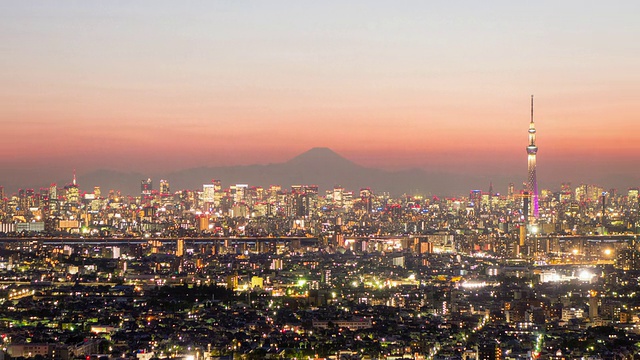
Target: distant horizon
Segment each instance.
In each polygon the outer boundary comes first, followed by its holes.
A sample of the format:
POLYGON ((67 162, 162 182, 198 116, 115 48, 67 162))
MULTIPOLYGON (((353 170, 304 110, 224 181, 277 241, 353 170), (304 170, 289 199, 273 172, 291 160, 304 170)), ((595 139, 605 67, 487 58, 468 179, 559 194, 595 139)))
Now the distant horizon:
MULTIPOLYGON (((156 173, 132 171, 127 171, 116 169, 98 169, 88 172, 76 172, 77 182, 82 192, 91 193, 95 186, 100 186, 97 176, 104 174, 112 177, 121 175, 130 181, 124 184, 122 188, 100 188, 104 192, 112 190, 121 191, 123 195, 139 196, 140 181, 151 178, 157 191, 160 180, 167 180, 172 185, 172 177, 176 177, 193 170, 217 170, 275 166, 286 164, 315 151, 320 151, 326 154, 337 155, 340 161, 345 161, 366 169, 375 170, 393 174, 422 169, 380 169, 363 166, 347 158, 327 147, 314 147, 296 155, 283 162, 271 162, 264 164, 246 164, 242 165, 213 167, 205 166, 181 169, 162 173, 156 173), (84 178, 91 178, 91 183, 84 183, 84 178)), ((442 193, 416 192, 424 195, 428 193, 435 196, 445 196, 454 197, 467 196, 471 190, 481 190, 488 193, 489 185, 493 186, 494 193, 505 195, 509 184, 513 183, 517 193, 522 188, 525 177, 521 176, 521 182, 496 177, 495 179, 487 178, 485 183, 469 186, 465 189, 453 189, 442 193)), ((600 182, 586 181, 574 181, 566 180, 549 185, 545 184, 540 185, 540 190, 547 190, 556 191, 560 190, 561 183, 571 183, 572 189, 582 184, 599 186, 607 190, 616 189, 620 192, 639 187, 640 183, 636 185, 631 184, 623 187, 615 186, 600 182)), ((74 173, 72 171, 65 180, 63 176, 58 176, 55 181, 45 182, 39 186, 33 182, 27 186, 8 186, 1 184, 4 188, 6 196, 15 193, 20 189, 41 189, 55 183, 58 188, 62 188, 72 183, 74 173)), ((223 189, 238 183, 246 183, 250 186, 266 186, 261 184, 239 181, 223 183, 223 189)), ((460 174, 441 172, 433 172, 441 176, 453 178, 465 175, 460 174)), ((286 186, 295 185, 314 185, 314 182, 298 183, 290 181, 286 186)), ((176 188, 172 187, 172 192, 180 190, 198 190, 198 187, 176 188)), ((390 191, 387 189, 381 189, 372 188, 375 194, 390 191)), ((370 187, 368 183, 361 183, 360 187, 370 187)), ((361 188, 346 188, 355 192, 361 188)), ((413 189, 406 189, 406 194, 411 194, 413 189)), ((218 178, 213 171, 210 178, 218 178)), ((430 186, 427 181, 424 187, 430 186)), ((196 183, 199 179, 193 179, 196 183)), ((270 184, 274 185, 284 185, 282 184, 270 184)))

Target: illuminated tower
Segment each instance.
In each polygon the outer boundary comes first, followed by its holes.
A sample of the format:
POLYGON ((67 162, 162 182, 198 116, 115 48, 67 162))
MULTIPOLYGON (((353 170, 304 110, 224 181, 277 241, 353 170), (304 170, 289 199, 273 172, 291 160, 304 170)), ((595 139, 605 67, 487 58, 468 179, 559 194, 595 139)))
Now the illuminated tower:
POLYGON ((528 175, 527 190, 531 197, 532 222, 539 218, 538 190, 536 172, 536 156, 538 149, 535 143, 536 137, 536 133, 533 114, 533 94, 531 97, 531 118, 528 132, 529 142, 527 147, 528 161, 528 175))
POLYGON ((73 175, 73 179, 72 183, 66 186, 65 187, 66 192, 65 194, 67 201, 68 204, 73 204, 74 206, 78 204, 80 199, 79 198, 79 187, 77 183, 75 169, 74 170, 73 175))

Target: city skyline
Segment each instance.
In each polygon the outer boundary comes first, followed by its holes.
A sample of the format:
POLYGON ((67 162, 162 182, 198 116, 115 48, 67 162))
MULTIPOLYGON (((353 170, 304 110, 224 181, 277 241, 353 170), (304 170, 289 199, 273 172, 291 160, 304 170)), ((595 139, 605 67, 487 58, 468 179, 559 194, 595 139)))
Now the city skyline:
POLYGON ((0 184, 8 188, 33 185, 35 179, 47 179, 45 183, 67 179, 75 168, 80 176, 103 168, 152 175, 191 168, 274 163, 284 162, 313 147, 328 147, 362 166, 392 170, 415 168, 458 175, 475 175, 496 185, 525 182, 527 177, 524 129, 528 120, 528 95, 536 94, 536 127, 540 134, 537 175, 540 188, 553 188, 563 181, 594 183, 622 189, 640 184, 640 172, 633 161, 640 153, 639 136, 629 131, 639 110, 635 100, 640 82, 634 64, 640 52, 634 40, 640 32, 634 18, 638 5, 632 2, 582 4, 578 2, 527 4, 465 2, 463 6, 408 3, 401 7, 382 3, 291 3, 275 6, 255 2, 242 4, 197 4, 189 7, 163 2, 144 2, 123 6, 86 2, 72 4, 2 3, 0 34, 3 42, 0 75, 5 85, 0 91, 0 119, 8 136, 0 146, 3 155, 0 184))
MULTIPOLYGON (((337 188, 354 192, 365 189, 380 195, 387 194, 395 197, 400 195, 454 198, 465 198, 475 193, 490 194, 500 197, 509 197, 515 194, 531 193, 531 184, 525 181, 521 183, 497 183, 486 178, 469 176, 462 178, 449 173, 426 172, 419 169, 393 171, 364 167, 348 159, 328 148, 311 148, 286 162, 262 165, 258 164, 243 166, 215 167, 201 167, 150 176, 136 172, 129 173, 106 170, 101 170, 81 176, 79 182, 74 170, 70 177, 51 181, 42 178, 37 182, 13 188, 0 185, 5 198, 40 189, 40 193, 48 188, 66 189, 70 186, 80 190, 82 194, 90 194, 94 191, 115 192, 123 195, 136 196, 141 194, 141 183, 146 189, 143 195, 153 190, 162 194, 198 191, 202 192, 216 181, 225 190, 239 185, 262 189, 277 187, 284 189, 292 189, 302 186, 316 186, 320 191, 329 193, 337 188), (447 189, 458 189, 453 192, 447 189)), ((606 183, 575 182, 566 181, 559 184, 550 184, 538 190, 548 195, 591 189, 599 189, 597 195, 606 190, 610 194, 623 194, 638 191, 638 187, 620 188, 613 187, 606 183)), ((537 201, 531 195, 528 206, 531 221, 536 218, 534 208, 537 201)))
POLYGON ((67 360, 375 359, 462 360, 640 359, 640 166, 640 134, 634 131, 639 113, 640 1, 460 1, 452 2, 356 0, 352 1, 169 1, 0 1, 0 154, 0 359, 67 360))

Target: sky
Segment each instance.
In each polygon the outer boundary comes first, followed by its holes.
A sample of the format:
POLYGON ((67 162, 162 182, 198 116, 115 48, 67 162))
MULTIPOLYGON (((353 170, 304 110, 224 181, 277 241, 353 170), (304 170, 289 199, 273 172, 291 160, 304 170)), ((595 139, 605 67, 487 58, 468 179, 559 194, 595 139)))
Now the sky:
POLYGON ((391 170, 413 168, 457 174, 469 173, 519 183, 526 179, 526 150, 531 95, 535 94, 535 116, 538 133, 538 177, 541 188, 552 188, 562 182, 610 181, 613 186, 639 186, 640 42, 640 2, 634 1, 244 1, 5 1, 0 1, 0 155, 0 184, 10 188, 43 179, 70 178, 74 168, 80 174, 100 169, 153 173, 205 166, 281 163, 313 147, 328 147, 360 165, 391 170))

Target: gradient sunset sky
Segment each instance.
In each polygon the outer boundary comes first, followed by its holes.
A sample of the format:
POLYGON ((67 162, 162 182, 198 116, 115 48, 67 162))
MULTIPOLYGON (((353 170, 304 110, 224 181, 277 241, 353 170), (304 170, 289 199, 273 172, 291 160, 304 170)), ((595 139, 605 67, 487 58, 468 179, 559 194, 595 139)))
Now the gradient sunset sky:
POLYGON ((68 178, 75 167, 79 175, 103 168, 152 174, 191 167, 283 162, 313 147, 327 147, 364 166, 391 169, 419 168, 456 174, 468 172, 520 184, 526 177, 526 151, 530 95, 534 93, 538 134, 538 177, 541 188, 554 188, 560 181, 585 182, 612 180, 602 186, 640 186, 640 1, 193 1, 82 1, 1 1, 0 6, 0 120, 2 127, 0 185, 11 187, 68 178))

